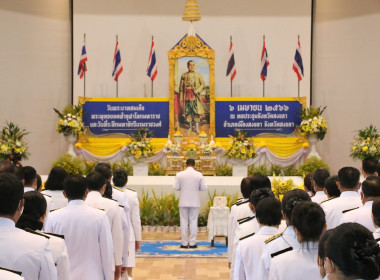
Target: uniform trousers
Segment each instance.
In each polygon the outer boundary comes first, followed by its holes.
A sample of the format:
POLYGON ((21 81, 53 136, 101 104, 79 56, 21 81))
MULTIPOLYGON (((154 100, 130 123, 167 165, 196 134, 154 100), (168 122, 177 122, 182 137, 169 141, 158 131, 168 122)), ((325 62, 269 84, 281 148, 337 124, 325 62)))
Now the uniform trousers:
POLYGON ((179 207, 180 212, 180 216, 181 238, 181 242, 183 246, 192 246, 196 244, 197 230, 198 221, 199 207, 179 207), (188 238, 188 235, 188 226, 190 229, 190 234, 188 238))

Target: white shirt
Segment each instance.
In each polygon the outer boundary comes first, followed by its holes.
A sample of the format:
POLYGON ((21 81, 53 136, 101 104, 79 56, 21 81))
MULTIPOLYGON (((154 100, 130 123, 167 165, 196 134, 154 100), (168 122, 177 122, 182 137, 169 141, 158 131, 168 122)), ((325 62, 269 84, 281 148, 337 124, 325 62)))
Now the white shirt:
POLYGON ((0 266, 0 280, 22 280, 25 279, 17 274, 18 273, 8 271, 3 269, 0 266))
POLYGON ((372 207, 373 201, 367 201, 365 204, 357 209, 349 211, 343 214, 341 220, 340 219, 340 224, 349 222, 353 222, 361 224, 372 232, 376 231, 375 230, 375 227, 373 223, 371 215, 372 211, 372 207))
POLYGON ((205 183, 203 175, 192 167, 188 166, 185 170, 180 172, 176 174, 175 182, 173 188, 178 191, 180 191, 179 203, 179 207, 200 207, 199 191, 204 191, 208 189, 205 183))
POLYGON ((15 227, 15 223, 10 219, 0 217, 0 266, 13 270, 22 272, 22 276, 27 280, 57 280, 57 273, 49 246, 47 238, 30 233, 15 227))
POLYGON ((327 229, 330 229, 334 228, 340 224, 340 220, 343 214, 342 212, 346 210, 361 206, 362 204, 359 194, 355 191, 345 191, 341 193, 340 197, 335 198, 321 203, 321 206, 324 211, 326 215, 326 219, 327 229))
POLYGON ((43 195, 47 195, 51 197, 52 202, 50 211, 56 210, 64 207, 67 206, 68 202, 68 199, 64 197, 63 192, 62 190, 44 190, 41 192, 43 195))
POLYGON ((323 201, 329 198, 327 196, 324 192, 325 191, 317 191, 315 195, 312 197, 311 198, 312 202, 318 203, 319 204, 323 201))
POLYGON ((246 279, 251 280, 258 279, 258 269, 259 261, 261 256, 262 250, 265 244, 265 240, 270 237, 279 232, 276 227, 262 226, 258 232, 254 235, 245 239, 241 239, 237 247, 236 254, 234 273, 234 280, 241 280, 246 279))
POLYGON ((320 280, 321 278, 319 268, 317 263, 318 243, 316 242, 310 242, 308 243, 302 243, 300 248, 279 255, 273 258, 270 265, 269 276, 268 280, 296 280, 300 279, 315 280, 320 280))
POLYGON ((85 204, 84 200, 73 200, 65 207, 55 211, 50 214, 47 220, 45 231, 64 235, 70 260, 71 280, 109 280, 113 279, 113 242, 109 223, 105 212, 100 210, 95 209, 85 204))
POLYGON ((107 198, 102 197, 98 191, 90 191, 87 196, 85 202, 89 206, 99 209, 104 209, 108 218, 109 223, 111 228, 112 237, 114 248, 114 260, 116 266, 122 265, 123 249, 123 241, 124 237, 123 234, 122 221, 120 212, 120 208, 118 202, 112 200, 107 198))
POLYGON ((273 259, 272 254, 279 254, 282 250, 290 248, 293 250, 297 250, 300 246, 300 244, 297 239, 293 226, 288 226, 283 233, 276 238, 270 241, 264 246, 260 260, 259 265, 259 278, 257 279, 263 280, 267 280, 269 276, 269 272, 271 260, 273 259))

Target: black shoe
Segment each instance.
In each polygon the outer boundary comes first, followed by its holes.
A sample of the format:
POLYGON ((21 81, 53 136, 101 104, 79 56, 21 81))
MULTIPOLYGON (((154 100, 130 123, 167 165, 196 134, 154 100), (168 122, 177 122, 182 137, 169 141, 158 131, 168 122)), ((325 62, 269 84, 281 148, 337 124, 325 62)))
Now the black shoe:
POLYGON ((188 249, 188 246, 180 245, 180 248, 183 249, 188 249))
POLYGON ((197 245, 188 246, 190 247, 188 248, 193 249, 197 248, 197 245))

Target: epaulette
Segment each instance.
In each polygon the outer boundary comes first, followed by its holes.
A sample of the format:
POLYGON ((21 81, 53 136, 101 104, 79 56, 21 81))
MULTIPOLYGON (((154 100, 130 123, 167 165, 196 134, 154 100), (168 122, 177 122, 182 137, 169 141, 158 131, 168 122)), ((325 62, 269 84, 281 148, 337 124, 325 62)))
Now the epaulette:
POLYGON ((237 220, 238 223, 246 219, 251 218, 249 217, 244 217, 237 220))
POLYGON ((118 202, 118 201, 112 198, 107 197, 103 197, 113 201, 118 202))
POLYGON ((321 204, 325 202, 329 201, 333 199, 338 198, 339 197, 331 197, 327 199, 322 201, 322 202, 319 203, 321 204))
POLYGON ((245 220, 239 221, 239 225, 240 225, 248 221, 250 221, 254 219, 256 217, 254 216, 250 217, 243 219, 245 220))
POLYGON ((250 234, 245 236, 239 239, 239 240, 243 240, 254 235, 256 233, 252 233, 250 234))
POLYGON ((126 208, 124 206, 119 204, 119 207, 124 208, 126 208))
POLYGON ((53 236, 63 239, 65 239, 64 235, 62 235, 54 233, 47 232, 44 234, 53 236))
POLYGON ((98 210, 105 211, 105 209, 94 207, 94 208, 98 210))
POLYGON ((237 201, 236 206, 239 206, 249 202, 249 200, 245 201, 238 202, 237 201))
POLYGON ((52 212, 53 212, 62 208, 56 208, 58 209, 53 209, 49 211, 52 212))
POLYGON ((280 237, 281 235, 282 237, 282 233, 277 233, 279 234, 276 234, 270 237, 265 240, 265 244, 267 244, 272 241, 280 237))
POLYGON ((1 267, 0 266, 0 270, 2 270, 10 272, 21 276, 22 274, 22 272, 17 271, 1 267))
POLYGON ((51 195, 50 195, 44 193, 40 193, 43 195, 51 198, 51 195))
POLYGON ((124 192, 124 190, 115 186, 112 187, 122 192, 124 192))
POLYGON ((274 257, 279 255, 293 250, 293 249, 292 247, 288 247, 288 248, 281 250, 271 254, 271 258, 275 258, 274 257))
POLYGON ((357 207, 353 208, 345 210, 342 211, 342 214, 349 212, 353 210, 355 210, 359 208, 360 207, 357 207))
POLYGON ((134 192, 136 192, 136 190, 129 188, 126 189, 133 191, 134 192))
POLYGON ((380 238, 378 238, 374 240, 377 242, 380 241, 380 238))
POLYGON ((35 231, 29 228, 25 228, 24 230, 30 233, 38 235, 44 237, 48 239, 49 239, 51 238, 47 235, 40 232, 35 231))

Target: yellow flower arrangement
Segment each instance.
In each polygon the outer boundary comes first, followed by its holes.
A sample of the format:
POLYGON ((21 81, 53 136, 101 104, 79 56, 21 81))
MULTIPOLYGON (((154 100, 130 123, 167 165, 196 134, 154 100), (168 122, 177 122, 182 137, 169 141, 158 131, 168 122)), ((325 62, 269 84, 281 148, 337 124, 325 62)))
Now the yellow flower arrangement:
POLYGON ((283 195, 287 192, 291 190, 299 188, 299 189, 303 189, 302 185, 298 186, 295 185, 292 179, 289 179, 284 182, 280 178, 278 179, 274 178, 272 181, 272 190, 276 197, 282 200, 283 195))
POLYGON ((150 136, 153 133, 144 128, 140 128, 136 133, 131 134, 132 141, 126 146, 127 154, 134 156, 137 159, 147 158, 152 156, 154 155, 153 148, 153 147, 150 142, 150 136))
POLYGON ((62 113, 58 110, 54 108, 54 111, 58 114, 59 118, 58 122, 57 123, 57 131, 65 136, 71 136, 69 135, 77 136, 81 134, 84 130, 81 113, 82 113, 82 107, 78 105, 72 106, 70 105, 66 107, 65 108, 62 113))
POLYGON ((325 106, 322 110, 321 107, 315 108, 317 107, 311 106, 310 107, 310 108, 303 109, 301 112, 301 116, 302 120, 300 126, 299 125, 301 135, 306 137, 308 138, 309 136, 313 134, 317 135, 317 136, 319 140, 323 140, 327 132, 327 121, 321 115, 326 108, 325 106))
POLYGON ((352 145, 351 152, 350 156, 355 159, 356 158, 362 160, 368 157, 373 157, 380 160, 380 136, 377 131, 376 127, 371 125, 363 130, 359 130, 358 135, 354 137, 354 141, 352 145))
POLYGON ((242 130, 236 130, 235 132, 235 136, 230 136, 232 140, 232 141, 226 152, 228 158, 239 159, 243 159, 243 160, 255 157, 256 155, 256 151, 254 147, 253 142, 248 138, 248 134, 246 131, 242 130))
POLYGON ((23 137, 29 133, 25 129, 21 129, 15 124, 11 122, 7 122, 5 127, 2 128, 0 139, 0 154, 1 158, 6 159, 13 155, 16 161, 23 159, 28 159, 27 152, 27 145, 23 137))

